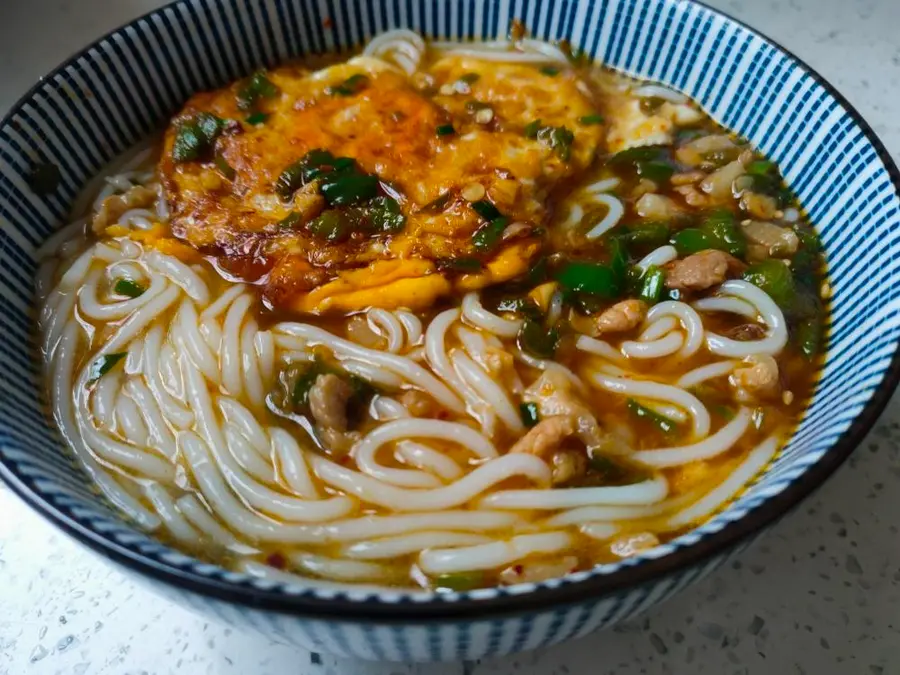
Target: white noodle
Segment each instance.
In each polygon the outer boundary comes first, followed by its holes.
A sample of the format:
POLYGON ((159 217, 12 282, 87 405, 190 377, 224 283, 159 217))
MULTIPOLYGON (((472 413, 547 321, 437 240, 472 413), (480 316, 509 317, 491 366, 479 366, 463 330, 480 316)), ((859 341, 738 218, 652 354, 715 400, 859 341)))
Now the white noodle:
POLYGON ((749 484, 752 480, 771 460, 777 451, 779 443, 777 438, 773 436, 766 439, 751 451, 747 456, 737 467, 730 471, 726 478, 715 488, 687 508, 672 515, 665 524, 671 529, 678 529, 709 516, 721 507, 749 484))
POLYGON ((334 463, 320 456, 310 455, 311 464, 317 476, 325 482, 365 501, 401 512, 419 510, 437 510, 462 505, 493 485, 517 475, 527 478, 539 485, 546 486, 550 484, 550 470, 540 458, 522 452, 497 458, 480 465, 457 481, 445 486, 429 490, 408 490, 385 484, 366 475, 358 473, 334 463))
POLYGON ((543 510, 572 508, 593 505, 639 505, 652 504, 663 500, 668 492, 668 484, 662 476, 654 479, 630 485, 620 486, 573 488, 561 490, 508 490, 495 492, 479 500, 479 508, 512 509, 538 509, 543 510))
POLYGON ((339 581, 353 582, 362 581, 378 581, 387 582, 396 577, 396 573, 390 567, 380 564, 327 557, 310 553, 291 553, 288 558, 292 565, 310 574, 339 581))
POLYGON ((427 530, 371 541, 359 542, 346 547, 342 550, 342 554, 352 559, 374 560, 391 558, 420 552, 426 549, 477 545, 491 542, 490 538, 483 535, 446 531, 427 530))
POLYGON ((669 402, 686 410, 691 414, 693 421, 692 429, 694 437, 701 438, 708 436, 710 425, 710 419, 709 414, 702 402, 694 396, 680 388, 655 382, 635 380, 618 377, 611 377, 597 373, 590 378, 593 383, 606 390, 622 395, 639 398, 644 397, 659 401, 669 402))
POLYGON ((739 341, 710 332, 706 334, 707 348, 714 354, 731 358, 742 358, 747 356, 763 354, 778 354, 788 341, 787 326, 782 311, 766 293, 757 287, 743 280, 731 280, 722 284, 719 289, 719 294, 736 297, 747 302, 756 308, 759 315, 767 327, 767 336, 761 340, 739 341))
POLYGON ((477 293, 471 292, 464 297, 462 304, 462 317, 474 326, 503 337, 511 338, 517 335, 522 324, 522 320, 512 320, 503 318, 484 309, 481 304, 477 293))
POLYGON ((738 363, 734 361, 722 361, 701 366, 686 373, 677 380, 676 386, 686 389, 688 389, 708 380, 724 376, 730 374, 738 363))
POLYGON ((197 545, 200 535, 179 510, 166 489, 158 483, 151 483, 144 486, 144 492, 169 532, 177 539, 183 543, 192 546, 197 545))
POLYGON ((422 570, 431 575, 447 574, 473 570, 493 569, 533 555, 555 553, 570 547, 572 543, 572 535, 565 532, 549 532, 538 534, 528 534, 516 536, 508 540, 452 549, 431 549, 422 552, 419 557, 419 565, 422 570))
POLYGON ((651 466, 661 468, 683 465, 695 461, 709 459, 729 450, 741 437, 748 427, 751 419, 750 411, 745 408, 741 408, 732 420, 718 431, 701 441, 688 446, 643 450, 638 451, 630 455, 630 459, 651 466))
POLYGON ((651 266, 660 267, 678 258, 678 253, 674 246, 669 245, 665 245, 654 250, 639 261, 635 266, 645 271, 651 266))
POLYGON ((625 212, 624 206, 620 200, 613 195, 605 194, 595 194, 593 200, 597 203, 607 206, 607 212, 601 221, 588 231, 585 236, 589 239, 596 239, 602 236, 618 224, 625 212))

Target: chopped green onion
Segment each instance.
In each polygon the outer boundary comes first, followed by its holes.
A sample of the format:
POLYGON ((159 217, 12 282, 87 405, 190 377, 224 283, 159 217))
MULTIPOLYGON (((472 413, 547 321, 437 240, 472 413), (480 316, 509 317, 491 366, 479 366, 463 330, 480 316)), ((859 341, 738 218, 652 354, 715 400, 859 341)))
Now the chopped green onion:
POLYGON ((674 173, 675 169, 672 162, 670 149, 659 146, 642 146, 621 151, 608 160, 609 164, 615 167, 629 167, 641 177, 657 182, 667 181, 674 173))
POLYGON ((290 214, 280 221, 279 221, 278 225, 280 228, 291 229, 297 226, 301 222, 302 218, 301 214, 297 212, 293 211, 290 214))
POLYGON ((537 134, 537 138, 551 147, 562 160, 567 161, 570 159, 572 145, 574 141, 574 133, 564 126, 556 127, 551 127, 547 126, 540 129, 537 134))
POLYGON ((398 232, 402 230, 406 222, 406 218, 401 211, 399 203, 393 198, 385 196, 374 197, 369 206, 368 213, 368 220, 372 229, 378 233, 387 233, 398 232))
POLYGON ((817 356, 821 349, 823 338, 824 329, 821 316, 817 315, 800 322, 794 330, 793 337, 799 348, 807 360, 812 360, 817 356))
POLYGON ((541 129, 541 122, 539 119, 531 122, 524 127, 523 133, 526 138, 535 139, 537 138, 539 130, 541 129))
POLYGON ((268 114, 261 112, 257 111, 247 116, 245 121, 249 124, 254 125, 258 125, 263 123, 268 119, 268 114))
POLYGON ((89 382, 94 382, 107 373, 120 361, 127 357, 127 352, 121 352, 119 353, 107 354, 94 361, 91 367, 89 382))
POLYGON ((210 113, 200 112, 181 120, 176 127, 172 151, 172 158, 177 163, 206 159, 211 154, 216 140, 224 128, 224 120, 210 113))
POLYGON ((327 87, 325 91, 330 95, 334 95, 346 97, 355 95, 367 87, 370 79, 365 75, 361 74, 355 74, 347 78, 341 85, 327 87))
POLYGON ((475 249, 481 252, 490 252, 500 241, 503 233, 508 223, 508 218, 501 216, 480 227, 473 235, 472 242, 475 249))
POLYGON ((520 415, 523 423, 528 429, 536 426, 540 418, 537 404, 530 402, 524 402, 519 405, 520 415))
POLYGON ((596 263, 570 262, 557 273, 556 278, 563 287, 568 290, 592 295, 607 299, 615 299, 620 295, 623 285, 623 277, 610 265, 596 263))
POLYGON ((349 224, 339 211, 335 210, 327 210, 311 221, 308 226, 310 233, 315 237, 333 243, 339 243, 346 240, 351 234, 349 224))
POLYGON ((646 478, 640 469, 613 460, 608 457, 598 454, 589 454, 589 475, 579 483, 583 486, 603 486, 632 484, 646 478))
POLYGON ((477 273, 483 270, 483 265, 481 261, 476 258, 464 257, 458 258, 440 258, 435 261, 436 266, 440 270, 468 273, 477 273))
POLYGON ((667 152, 666 148, 659 146, 639 146, 621 151, 612 156, 608 161, 609 164, 616 165, 623 165, 634 164, 641 161, 659 161, 665 158, 667 152))
POLYGON ((545 66, 540 69, 541 73, 552 77, 557 75, 560 73, 560 69, 552 66, 545 66))
POLYGON ((757 160, 748 164, 745 170, 747 174, 761 176, 769 174, 772 170, 776 168, 774 163, 767 160, 757 160))
POLYGON ((420 211, 431 213, 440 213, 444 211, 449 204, 452 195, 450 191, 446 191, 441 194, 431 202, 424 206, 420 211))
POLYGON ((467 73, 462 75, 459 80, 468 84, 472 84, 481 78, 478 73, 471 72, 473 73, 467 73))
POLYGON ((40 163, 32 165, 26 179, 27 184, 36 195, 41 196, 46 196, 51 194, 56 191, 60 184, 62 179, 61 172, 57 165, 50 163, 40 163))
POLYGON ((787 265, 776 259, 769 259, 750 266, 743 275, 744 280, 758 287, 768 294, 781 308, 790 308, 796 296, 796 291, 792 275, 787 265))
POLYGON ((602 124, 604 120, 603 116, 599 114, 589 114, 591 115, 586 115, 579 118, 579 123, 586 126, 591 125, 595 125, 602 124))
POLYGON ((491 221, 502 216, 501 212, 494 206, 494 204, 487 200, 481 200, 472 203, 471 206, 474 211, 484 220, 491 221))
POLYGON ((526 317, 519 331, 517 338, 518 347, 527 353, 539 358, 548 359, 554 356, 559 340, 559 335, 556 328, 546 329, 538 322, 526 317))
POLYGON ((232 181, 236 176, 236 172, 234 168, 229 165, 226 159, 221 152, 217 152, 214 158, 214 162, 216 166, 225 178, 232 181))
POLYGON ((654 411, 647 407, 642 405, 630 397, 627 401, 627 408, 640 419, 650 422, 655 426, 663 433, 668 435, 678 431, 678 424, 677 422, 654 411))
POLYGON ((439 589, 454 591, 458 592, 470 590, 483 586, 485 582, 483 573, 479 571, 468 571, 466 572, 449 573, 439 575, 434 578, 434 585, 439 589))
POLYGON ((667 162, 651 160, 639 162, 636 165, 638 175, 649 180, 659 183, 668 181, 676 170, 667 162))
POLYGON ((307 184, 326 173, 332 172, 339 169, 344 170, 355 167, 355 161, 351 158, 335 158, 329 151, 321 149, 315 149, 310 151, 299 160, 287 167, 279 176, 275 185, 275 190, 282 198, 288 198, 301 186, 307 184))
POLYGON ((731 408, 722 404, 714 404, 708 406, 709 410, 727 421, 731 421, 736 415, 735 411, 731 408))
POLYGON ((129 279, 122 278, 117 280, 114 285, 114 293, 132 298, 136 298, 142 295, 147 289, 141 284, 129 279))
POLYGON ((237 93, 237 101, 238 107, 242 110, 250 110, 261 99, 274 97, 279 93, 279 89, 267 78, 264 71, 258 71, 241 83, 237 93))
POLYGON ((379 181, 376 176, 360 173, 345 171, 339 172, 335 171, 329 174, 325 174, 320 185, 320 191, 330 205, 337 206, 355 204, 372 198, 377 195, 379 181))
POLYGON ((665 287, 665 272, 655 266, 650 266, 644 275, 642 285, 639 294, 639 298, 648 304, 653 305, 661 300, 665 287))
POLYGON ((451 135, 455 133, 455 130, 452 124, 444 124, 436 127, 435 131, 437 136, 441 137, 451 135))
POLYGON ((314 361, 306 370, 299 375, 295 381, 291 393, 291 403, 295 409, 303 410, 308 408, 309 402, 309 394, 319 375, 322 374, 318 361, 314 361))

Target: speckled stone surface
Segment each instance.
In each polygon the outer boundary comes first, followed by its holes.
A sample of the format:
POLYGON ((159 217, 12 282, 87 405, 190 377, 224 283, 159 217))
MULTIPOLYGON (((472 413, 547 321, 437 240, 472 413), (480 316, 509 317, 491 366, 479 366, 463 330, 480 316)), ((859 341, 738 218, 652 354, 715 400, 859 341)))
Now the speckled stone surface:
MULTIPOLYGON (((286 649, 210 624, 146 591, 46 524, 0 486, 0 673, 12 675, 199 675, 207 673, 245 675, 413 675, 512 675, 894 675, 900 671, 900 397, 896 399, 847 465, 815 496, 809 500, 736 563, 636 621, 607 632, 555 648, 489 662, 419 666, 365 664, 286 649)), ((900 151, 900 44, 895 35, 900 22, 899 0, 712 0, 712 4, 764 31, 806 60, 844 93, 876 130, 896 158, 900 151)), ((0 113, 37 78, 77 48, 127 20, 160 4, 159 0, 0 0, 0 113)))

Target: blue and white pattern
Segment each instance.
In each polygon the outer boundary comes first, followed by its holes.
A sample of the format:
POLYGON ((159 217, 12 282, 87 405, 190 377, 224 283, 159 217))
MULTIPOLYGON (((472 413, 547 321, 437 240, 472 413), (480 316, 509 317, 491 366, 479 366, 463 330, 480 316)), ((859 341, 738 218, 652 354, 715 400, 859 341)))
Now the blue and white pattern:
POLYGON ((900 330, 900 219, 897 171, 868 127, 826 83, 765 38, 697 3, 675 0, 440 1, 260 0, 180 0, 105 37, 42 80, 0 125, 0 418, 0 475, 26 500, 75 537, 148 580, 180 602, 283 641, 336 654, 383 660, 470 659, 552 644, 612 624, 662 600, 721 565, 837 468, 875 418, 897 383, 900 330), (676 87, 699 101, 712 116, 754 142, 779 164, 822 235, 830 268, 833 297, 830 350, 815 399, 798 433, 767 473, 734 504, 701 527, 641 557, 541 584, 449 595, 352 593, 264 582, 197 561, 165 547, 131 527, 99 499, 48 423, 35 341, 33 286, 36 248, 61 224, 82 186, 116 156, 161 126, 192 92, 220 85, 258 67, 315 52, 353 49, 383 30, 404 26, 443 39, 490 38, 506 33, 513 18, 521 18, 537 38, 566 39, 606 64, 676 87), (50 162, 62 170, 62 185, 49 197, 35 196, 25 182, 31 167, 50 162))

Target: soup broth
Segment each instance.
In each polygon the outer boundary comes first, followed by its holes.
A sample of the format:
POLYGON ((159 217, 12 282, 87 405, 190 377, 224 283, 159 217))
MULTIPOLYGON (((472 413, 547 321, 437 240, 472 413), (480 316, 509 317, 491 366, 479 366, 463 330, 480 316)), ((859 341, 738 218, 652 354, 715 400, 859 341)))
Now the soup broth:
POLYGON ((362 54, 345 61, 285 65, 190 99, 164 135, 103 177, 72 224, 44 246, 38 286, 42 350, 55 423, 103 494, 139 526, 195 556, 263 577, 454 591, 547 579, 640 554, 703 522, 737 495, 787 442, 811 397, 823 348, 827 288, 818 240, 774 164, 679 93, 587 62, 567 47, 522 38, 481 44, 429 43, 405 30, 374 38, 362 54))

